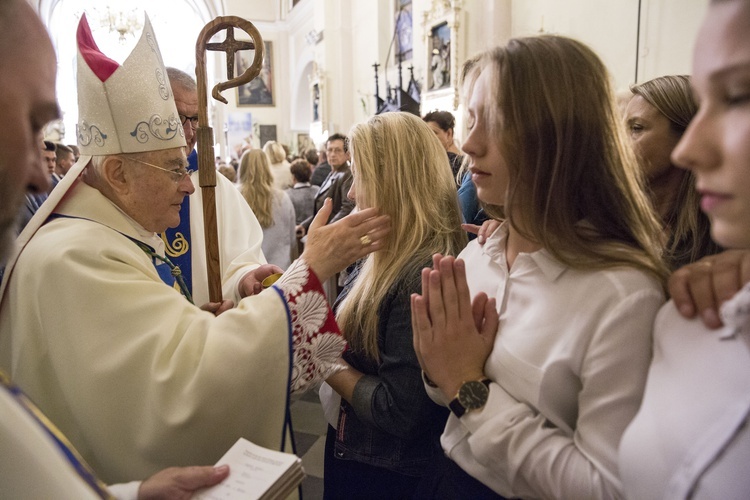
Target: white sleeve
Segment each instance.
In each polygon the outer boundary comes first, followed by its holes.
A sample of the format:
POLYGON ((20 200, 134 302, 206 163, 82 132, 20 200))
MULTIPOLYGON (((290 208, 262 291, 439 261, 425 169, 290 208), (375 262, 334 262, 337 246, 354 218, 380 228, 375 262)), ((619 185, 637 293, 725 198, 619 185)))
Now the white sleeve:
MULTIPOLYGON (((528 405, 515 399, 497 383, 491 383, 489 401, 481 411, 466 413, 455 425, 463 426, 468 434, 468 448, 476 469, 468 472, 500 493, 512 497, 573 499, 590 498, 604 499, 621 497, 621 488, 617 467, 617 452, 621 435, 639 408, 651 355, 651 335, 654 319, 662 302, 657 291, 647 290, 631 294, 604 318, 589 344, 581 368, 581 385, 577 402, 578 419, 574 430, 563 430, 528 405)), ((452 459, 459 443, 447 443, 445 437, 441 442, 452 459)))
MULTIPOLYGON (((217 175, 217 183, 215 191, 220 259, 222 274, 222 294, 225 299, 233 300, 235 305, 240 302, 239 284, 246 273, 267 262, 261 248, 263 237, 262 229, 250 207, 237 188, 222 175, 217 175)), ((208 302, 205 255, 205 241, 202 208, 202 196, 201 189, 197 188, 195 193, 189 197, 191 205, 191 233, 193 278, 193 295, 195 303, 199 305, 208 302)))
POLYGON ((117 500, 137 500, 140 486, 143 482, 139 481, 131 481, 133 482, 109 485, 108 484, 108 489, 117 500))

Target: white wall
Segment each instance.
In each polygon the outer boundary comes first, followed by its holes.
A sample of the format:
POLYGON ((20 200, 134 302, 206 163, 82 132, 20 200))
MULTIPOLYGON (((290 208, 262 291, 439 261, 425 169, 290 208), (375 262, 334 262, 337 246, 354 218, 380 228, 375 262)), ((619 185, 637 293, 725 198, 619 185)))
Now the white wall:
MULTIPOLYGON (((244 0, 226 0, 227 13, 265 21, 257 24, 264 38, 274 41, 275 91, 276 106, 272 107, 237 108, 231 100, 229 109, 252 112, 254 122, 277 125, 278 139, 291 145, 296 143, 296 134, 307 130, 305 108, 312 106, 304 91, 314 60, 322 74, 326 123, 322 123, 322 130, 345 133, 353 124, 367 119, 374 111, 374 81, 372 63, 380 62, 380 96, 385 96, 386 79, 396 86, 397 76, 392 56, 385 61, 393 30, 394 0, 304 0, 289 13, 287 0, 272 2, 248 2, 244 0), (323 33, 323 41, 310 46, 304 38, 313 29, 323 33)), ((461 61, 479 52, 518 36, 530 36, 542 32, 570 36, 589 44, 600 56, 611 72, 616 90, 625 90, 636 81, 636 57, 638 66, 638 82, 665 74, 689 72, 693 40, 709 0, 641 0, 640 50, 636 49, 639 0, 458 0, 461 7, 459 30, 461 34, 456 49, 461 61)), ((416 79, 423 84, 426 74, 427 59, 425 39, 431 25, 423 23, 424 14, 444 0, 413 0, 414 42, 413 60, 404 63, 404 86, 409 78, 407 67, 413 63, 416 79)), ((443 95, 429 97, 425 105, 455 111, 459 120, 458 135, 462 135, 461 109, 453 109, 453 97, 443 95)))

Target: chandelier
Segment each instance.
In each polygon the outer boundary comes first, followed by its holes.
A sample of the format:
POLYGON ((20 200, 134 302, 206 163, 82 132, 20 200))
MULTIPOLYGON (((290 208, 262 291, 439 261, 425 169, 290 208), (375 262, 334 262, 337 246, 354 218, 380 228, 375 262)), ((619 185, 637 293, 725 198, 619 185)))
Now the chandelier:
POLYGON ((108 28, 110 32, 115 32, 119 33, 119 42, 123 45, 126 41, 126 35, 133 36, 143 28, 140 17, 135 9, 125 12, 121 11, 113 12, 108 5, 105 13, 98 12, 101 27, 108 28))

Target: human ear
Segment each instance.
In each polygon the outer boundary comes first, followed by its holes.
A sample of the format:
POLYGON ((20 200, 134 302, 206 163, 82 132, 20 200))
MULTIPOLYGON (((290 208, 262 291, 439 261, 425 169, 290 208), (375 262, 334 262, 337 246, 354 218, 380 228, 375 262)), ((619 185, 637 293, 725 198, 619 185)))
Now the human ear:
POLYGON ((127 193, 130 188, 130 183, 132 182, 133 172, 129 171, 125 168, 125 162, 122 158, 115 156, 109 156, 104 161, 101 167, 101 177, 116 193, 121 194, 127 193))

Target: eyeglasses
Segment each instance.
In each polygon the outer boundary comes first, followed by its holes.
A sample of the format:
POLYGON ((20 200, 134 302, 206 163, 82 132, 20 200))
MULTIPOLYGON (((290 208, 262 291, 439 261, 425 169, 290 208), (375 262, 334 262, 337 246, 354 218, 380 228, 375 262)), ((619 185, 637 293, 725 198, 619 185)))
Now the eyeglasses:
POLYGON ((177 170, 172 170, 161 167, 135 158, 127 158, 130 160, 167 172, 175 183, 178 184, 191 174, 185 168, 181 168, 177 170))
POLYGON ((197 116, 188 116, 180 114, 179 113, 179 118, 183 127, 184 127, 189 120, 193 129, 197 129, 199 124, 199 117, 197 116))

